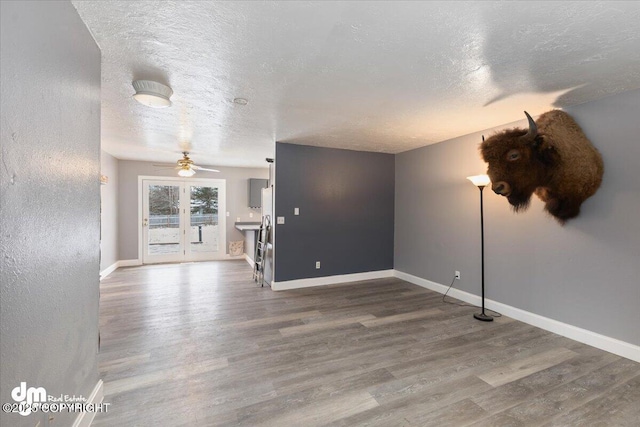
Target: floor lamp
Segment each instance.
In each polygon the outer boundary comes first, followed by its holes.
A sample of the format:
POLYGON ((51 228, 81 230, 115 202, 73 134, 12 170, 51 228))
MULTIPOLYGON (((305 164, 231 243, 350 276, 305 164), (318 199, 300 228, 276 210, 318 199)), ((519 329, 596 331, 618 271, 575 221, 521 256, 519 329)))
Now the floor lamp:
POLYGON ((480 190, 480 214, 481 236, 481 253, 482 275, 482 312, 474 314, 474 318, 485 322, 493 321, 493 317, 486 314, 485 311, 485 292, 484 269, 484 236, 483 213, 483 189, 490 184, 490 179, 486 174, 466 177, 480 190))

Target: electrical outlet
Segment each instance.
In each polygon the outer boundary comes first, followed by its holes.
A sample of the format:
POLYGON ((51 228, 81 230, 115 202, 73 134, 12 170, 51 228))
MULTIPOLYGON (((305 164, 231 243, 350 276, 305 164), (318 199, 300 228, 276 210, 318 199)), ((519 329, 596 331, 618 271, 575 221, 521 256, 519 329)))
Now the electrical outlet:
POLYGON ((226 216, 229 217, 230 216, 230 212, 226 212, 226 216))
POLYGON ((299 208, 295 207, 297 208, 294 208, 294 215, 299 215, 299 208))
POLYGON ((461 275, 460 271, 455 271, 455 278, 456 280, 460 280, 461 279, 461 275))
POLYGON ((317 261, 316 264, 316 269, 320 269, 321 264, 320 261, 317 261))
POLYGON ((249 217, 252 218, 253 218, 253 213, 249 213, 249 217))

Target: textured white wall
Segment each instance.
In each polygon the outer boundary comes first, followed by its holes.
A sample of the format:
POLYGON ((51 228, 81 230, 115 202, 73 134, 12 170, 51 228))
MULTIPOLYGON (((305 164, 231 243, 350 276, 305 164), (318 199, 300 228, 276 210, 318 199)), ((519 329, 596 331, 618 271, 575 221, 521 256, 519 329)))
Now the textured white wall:
MULTIPOLYGON (((30 387, 44 387, 48 395, 64 394, 88 397, 98 380, 97 360, 99 280, 100 186, 100 109, 101 59, 98 47, 70 2, 1 2, 1 136, 2 146, 0 223, 2 232, 0 262, 0 352, 1 402, 12 402, 11 390, 23 381, 30 387)), ((41 412, 25 416, 1 412, 0 419, 1 426, 70 425, 77 414, 57 413, 51 423, 41 412)))

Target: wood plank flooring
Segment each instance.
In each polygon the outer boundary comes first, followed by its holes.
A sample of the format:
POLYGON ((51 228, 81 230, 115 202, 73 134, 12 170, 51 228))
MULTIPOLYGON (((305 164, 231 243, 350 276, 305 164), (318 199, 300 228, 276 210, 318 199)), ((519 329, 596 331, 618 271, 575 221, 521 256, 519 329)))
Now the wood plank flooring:
POLYGON ((638 426, 640 417, 640 364, 505 317, 486 323, 473 319, 474 308, 443 304, 441 295, 394 278, 367 281, 357 285, 342 285, 278 292, 258 287, 251 279, 251 269, 244 260, 135 267, 117 270, 102 282, 100 308, 101 351, 99 355, 99 372, 105 384, 105 402, 111 403, 108 413, 97 414, 93 426, 386 426, 638 426))

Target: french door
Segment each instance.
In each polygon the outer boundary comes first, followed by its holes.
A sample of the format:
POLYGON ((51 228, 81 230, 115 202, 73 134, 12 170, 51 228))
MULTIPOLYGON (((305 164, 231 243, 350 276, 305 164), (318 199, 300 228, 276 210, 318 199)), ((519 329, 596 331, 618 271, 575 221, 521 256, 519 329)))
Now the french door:
POLYGON ((144 264, 157 263, 195 261, 220 259, 225 256, 226 241, 225 214, 225 180, 169 178, 157 179, 142 179, 142 259, 144 264))

